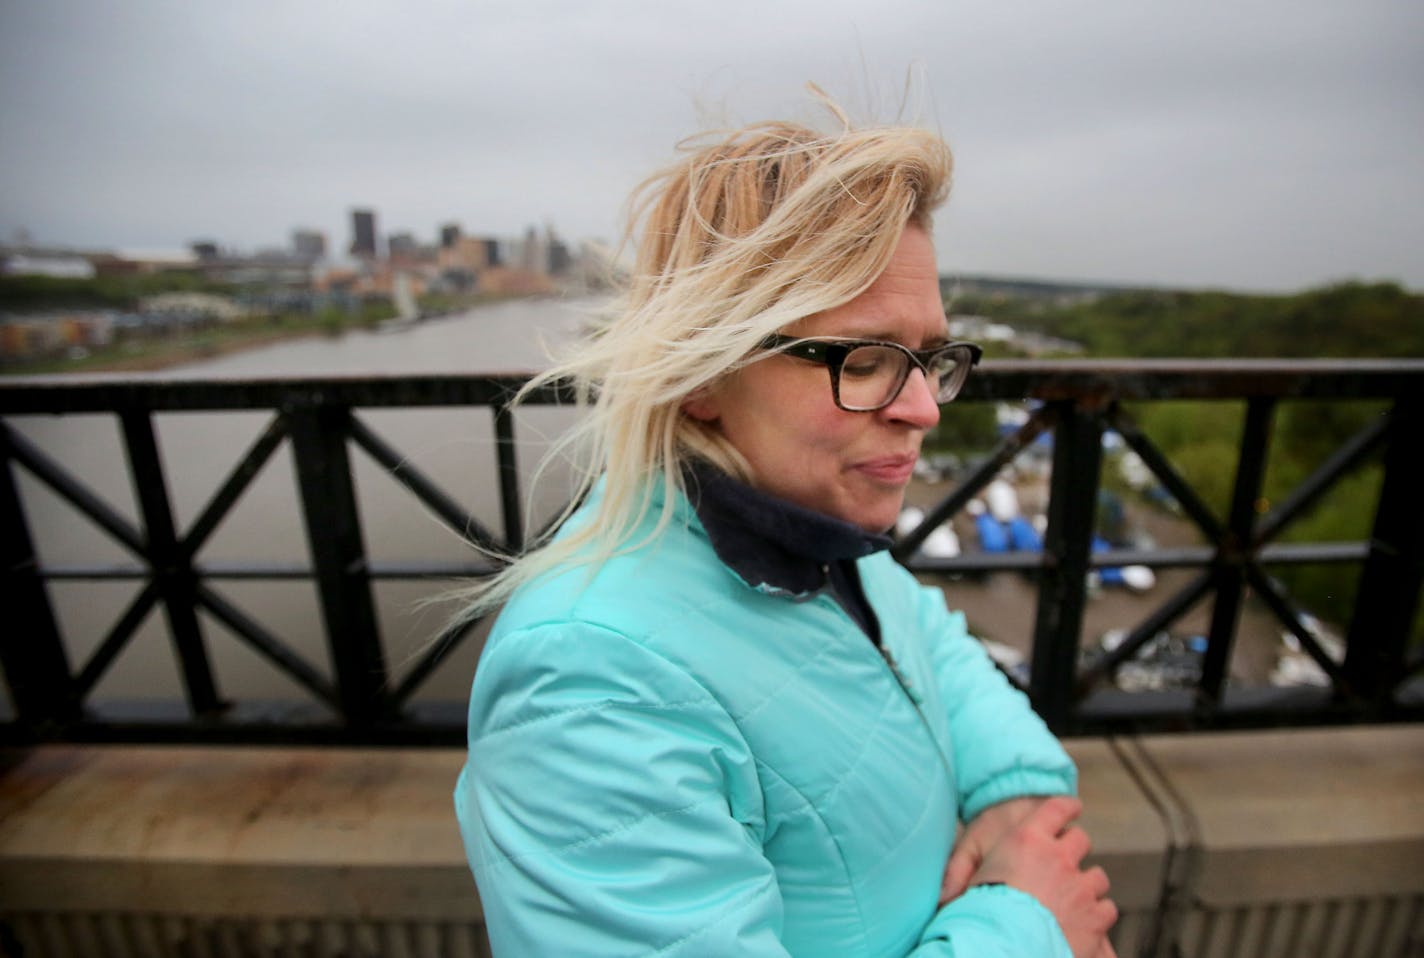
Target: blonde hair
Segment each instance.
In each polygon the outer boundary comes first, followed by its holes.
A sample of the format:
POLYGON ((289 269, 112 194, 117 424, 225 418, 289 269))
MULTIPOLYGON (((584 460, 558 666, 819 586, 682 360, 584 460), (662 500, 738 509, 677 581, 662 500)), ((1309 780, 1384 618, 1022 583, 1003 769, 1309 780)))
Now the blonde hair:
MULTIPOLYGON (((842 128, 829 134, 788 122, 769 122, 683 142, 685 157, 641 183, 630 206, 629 237, 641 226, 634 273, 610 316, 572 356, 532 380, 525 392, 556 381, 570 381, 586 414, 548 458, 577 448, 578 485, 569 512, 602 475, 605 489, 585 522, 536 547, 464 594, 472 618, 500 603, 519 585, 553 568, 576 562, 594 568, 612 556, 642 544, 632 538, 653 507, 659 476, 669 489, 682 489, 684 462, 702 456, 733 475, 750 479, 745 461, 714 429, 682 412, 683 402, 752 360, 764 338, 805 317, 841 304, 857 296, 883 272, 908 224, 929 230, 931 213, 948 195, 952 163, 949 148, 937 134, 906 126, 854 128, 842 112, 826 101, 842 128)), ((652 536, 660 535, 672 518, 676 496, 666 496, 652 536)))

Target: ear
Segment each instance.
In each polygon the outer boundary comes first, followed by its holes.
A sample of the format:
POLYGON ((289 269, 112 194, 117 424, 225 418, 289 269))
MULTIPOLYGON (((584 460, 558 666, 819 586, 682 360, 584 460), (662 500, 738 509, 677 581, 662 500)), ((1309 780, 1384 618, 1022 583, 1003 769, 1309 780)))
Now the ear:
POLYGON ((710 387, 704 386, 694 391, 682 401, 680 408, 685 414, 694 419, 706 423, 716 422, 720 415, 720 409, 714 392, 710 387))

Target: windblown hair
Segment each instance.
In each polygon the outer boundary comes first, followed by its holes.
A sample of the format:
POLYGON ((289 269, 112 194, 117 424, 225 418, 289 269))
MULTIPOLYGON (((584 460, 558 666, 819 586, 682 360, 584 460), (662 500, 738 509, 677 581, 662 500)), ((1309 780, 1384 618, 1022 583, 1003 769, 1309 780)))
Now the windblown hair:
MULTIPOLYGON (((551 457, 574 445, 580 477, 575 504, 602 475, 605 487, 591 516, 553 541, 542 543, 466 594, 471 616, 494 607, 522 582, 572 561, 595 567, 621 551, 636 547, 635 531, 653 507, 657 478, 680 490, 688 457, 702 457, 743 480, 752 480, 746 461, 710 426, 683 413, 683 402, 759 356, 758 345, 768 336, 805 317, 845 303, 867 288, 886 267, 907 224, 930 229, 930 216, 948 195, 952 163, 949 147, 934 133, 911 127, 853 128, 846 116, 826 101, 842 128, 828 135, 788 122, 763 123, 681 144, 686 157, 646 180, 633 195, 628 236, 638 235, 636 264, 628 287, 602 323, 572 357, 537 377, 525 390, 556 381, 570 381, 586 414, 551 457)), ((667 496, 654 530, 658 536, 671 520, 675 499, 667 496)))

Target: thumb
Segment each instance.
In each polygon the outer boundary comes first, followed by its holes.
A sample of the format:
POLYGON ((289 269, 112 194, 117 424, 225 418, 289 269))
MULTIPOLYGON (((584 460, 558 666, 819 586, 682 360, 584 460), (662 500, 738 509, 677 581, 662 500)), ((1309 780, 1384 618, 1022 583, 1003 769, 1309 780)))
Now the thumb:
POLYGON ((949 859, 942 884, 940 899, 940 906, 958 897, 966 891, 970 880, 979 863, 977 854, 964 843, 954 850, 949 859))

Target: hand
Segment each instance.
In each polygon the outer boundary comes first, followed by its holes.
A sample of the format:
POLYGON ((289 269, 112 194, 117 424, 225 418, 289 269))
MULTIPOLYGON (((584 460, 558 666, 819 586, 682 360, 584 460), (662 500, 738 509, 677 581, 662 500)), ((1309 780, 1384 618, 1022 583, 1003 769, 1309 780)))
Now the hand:
POLYGON ((939 903, 941 907, 964 892, 989 851, 1006 835, 1014 829, 1045 801, 1045 797, 1024 797, 1004 801, 983 809, 967 826, 956 842, 944 873, 939 903))
POLYGON ((1044 800, 986 851, 969 884, 1001 882, 1033 896, 1055 916, 1075 958, 1115 958, 1115 954, 1105 935, 1117 918, 1117 907, 1106 897, 1109 887, 1107 876, 1099 866, 1084 870, 1080 866, 1091 846, 1084 830, 1070 824, 1081 812, 1081 803, 1071 798, 1057 797, 1044 800))

